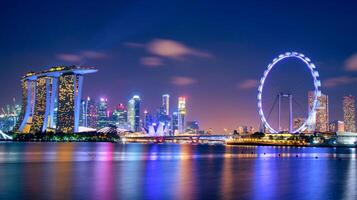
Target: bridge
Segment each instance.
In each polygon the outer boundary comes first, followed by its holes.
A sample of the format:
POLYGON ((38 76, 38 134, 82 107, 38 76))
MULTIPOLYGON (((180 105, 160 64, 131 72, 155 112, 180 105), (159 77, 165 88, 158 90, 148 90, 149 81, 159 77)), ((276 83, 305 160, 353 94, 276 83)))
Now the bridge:
POLYGON ((122 141, 129 142, 140 142, 157 143, 170 142, 174 143, 182 141, 192 143, 200 143, 217 142, 221 142, 223 143, 226 139, 230 137, 229 135, 207 135, 187 134, 178 134, 180 135, 170 136, 157 136, 141 135, 129 136, 131 135, 126 136, 122 136, 122 141))

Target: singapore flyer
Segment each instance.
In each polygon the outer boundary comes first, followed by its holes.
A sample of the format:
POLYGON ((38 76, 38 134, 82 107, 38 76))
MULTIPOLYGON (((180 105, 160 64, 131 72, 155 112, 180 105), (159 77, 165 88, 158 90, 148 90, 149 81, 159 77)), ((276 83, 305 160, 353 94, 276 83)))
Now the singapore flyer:
POLYGON ((289 123, 289 127, 288 131, 291 133, 298 133, 304 131, 307 127, 315 115, 318 104, 318 98, 321 94, 320 88, 321 86, 321 82, 319 79, 319 74, 316 67, 308 57, 301 53, 295 52, 286 52, 273 59, 273 61, 269 64, 264 72, 262 77, 259 82, 258 88, 257 101, 258 112, 262 125, 268 132, 273 133, 277 133, 281 132, 280 127, 280 104, 279 105, 279 128, 273 128, 269 122, 268 123, 268 118, 264 112, 263 109, 264 104, 262 100, 263 92, 265 86, 266 80, 269 75, 271 71, 277 64, 283 60, 292 59, 298 59, 303 62, 308 69, 312 78, 313 82, 313 89, 312 106, 308 113, 305 121, 298 127, 292 128, 292 94, 286 93, 282 93, 278 94, 279 104, 282 98, 287 97, 290 99, 290 110, 289 123))

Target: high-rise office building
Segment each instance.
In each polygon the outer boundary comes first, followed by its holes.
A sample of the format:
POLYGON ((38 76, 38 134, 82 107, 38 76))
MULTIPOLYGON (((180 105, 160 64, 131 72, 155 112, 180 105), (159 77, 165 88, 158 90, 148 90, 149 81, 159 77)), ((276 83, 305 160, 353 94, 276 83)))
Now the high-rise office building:
POLYGON ((105 127, 109 126, 108 106, 108 100, 105 98, 101 98, 99 103, 98 104, 97 108, 98 112, 97 113, 97 128, 100 129, 104 128, 105 127))
POLYGON ((87 118, 87 126, 94 129, 97 129, 97 122, 98 112, 96 103, 94 99, 89 98, 89 100, 87 102, 88 111, 87 118))
POLYGON ((171 132, 172 134, 176 134, 178 131, 178 112, 173 112, 171 120, 171 126, 172 124, 171 128, 171 132))
POLYGON ((332 132, 344 132, 345 130, 345 125, 343 121, 333 121, 335 122, 331 122, 329 125, 329 131, 332 132))
POLYGON ((168 94, 164 94, 162 97, 162 104, 163 110, 166 116, 169 116, 169 106, 170 108, 169 103, 170 95, 168 94))
POLYGON ((92 128, 95 129, 97 128, 97 106, 94 100, 89 97, 87 97, 87 99, 81 101, 80 116, 79 126, 92 128))
POLYGON ((124 105, 125 104, 118 104, 112 115, 113 119, 113 121, 116 125, 119 128, 124 129, 128 129, 128 123, 127 118, 128 120, 128 114, 126 109, 124 105))
POLYGON ((81 101, 80 114, 79 126, 86 127, 88 127, 88 118, 89 112, 88 107, 88 103, 90 99, 89 97, 85 100, 83 100, 81 101))
POLYGON ((86 115, 86 107, 85 103, 86 105, 86 100, 81 100, 80 111, 80 112, 79 126, 85 127, 86 115))
POLYGON ((178 133, 185 133, 186 129, 186 113, 187 115, 186 108, 186 98, 184 97, 179 97, 178 102, 178 133))
POLYGON ((355 123, 356 123, 355 112, 356 114, 355 105, 355 97, 351 95, 349 95, 343 97, 343 109, 344 117, 345 131, 348 132, 356 132, 356 128, 355 123))
MULTIPOLYGON (((321 94, 318 98, 318 103, 315 114, 312 116, 311 121, 308 122, 308 131, 311 132, 317 131, 318 132, 327 132, 329 129, 329 111, 328 96, 324 94, 321 94)), ((312 108, 313 104, 314 92, 309 90, 308 95, 308 107, 309 113, 312 108)))
POLYGON ((158 123, 159 122, 165 123, 168 117, 167 117, 165 109, 163 105, 162 105, 157 109, 156 113, 156 117, 158 123))
POLYGON ((146 110, 145 109, 144 114, 143 126, 145 129, 149 129, 149 125, 150 127, 154 122, 153 123, 153 118, 151 114, 146 110))
POLYGON ((130 126, 130 130, 135 132, 139 132, 141 130, 140 123, 140 98, 138 95, 134 95, 132 99, 129 100, 128 105, 128 122, 130 126))

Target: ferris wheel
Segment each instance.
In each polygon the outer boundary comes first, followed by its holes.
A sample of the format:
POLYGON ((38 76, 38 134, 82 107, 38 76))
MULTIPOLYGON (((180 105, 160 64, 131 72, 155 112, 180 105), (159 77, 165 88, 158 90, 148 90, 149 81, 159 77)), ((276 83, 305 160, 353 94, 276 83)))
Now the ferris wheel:
MULTIPOLYGON (((310 73, 313 79, 313 87, 314 85, 312 106, 308 113, 307 120, 299 127, 295 129, 292 128, 292 107, 290 102, 290 120, 289 133, 297 133, 303 131, 307 128, 308 122, 309 124, 315 115, 318 104, 318 99, 321 95, 320 86, 321 88, 321 82, 319 79, 319 74, 315 66, 310 59, 303 54, 296 52, 287 52, 284 54, 282 54, 275 58, 273 60, 267 67, 263 74, 263 76, 260 80, 258 88, 257 102, 258 112, 262 125, 271 133, 280 133, 280 126, 278 130, 273 128, 269 123, 263 111, 263 107, 262 98, 264 86, 265 81, 273 67, 279 62, 285 59, 296 58, 300 60, 307 66, 311 73, 310 73)), ((283 96, 289 97, 291 101, 292 95, 290 94, 279 94, 279 98, 283 96)), ((280 125, 280 109, 279 111, 279 127, 280 125)))

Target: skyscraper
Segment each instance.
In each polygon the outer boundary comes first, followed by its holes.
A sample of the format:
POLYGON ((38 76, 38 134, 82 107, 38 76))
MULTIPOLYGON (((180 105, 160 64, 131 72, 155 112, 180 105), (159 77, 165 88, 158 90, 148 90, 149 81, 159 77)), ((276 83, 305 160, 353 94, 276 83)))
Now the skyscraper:
POLYGON ((94 100, 89 97, 87 97, 87 99, 81 101, 80 116, 80 120, 79 122, 80 126, 85 127, 87 127, 95 129, 97 128, 97 106, 94 100))
POLYGON ((97 122, 98 112, 96 102, 95 103, 94 99, 88 98, 89 100, 87 102, 88 111, 87 118, 87 126, 94 129, 97 129, 97 122))
POLYGON ((178 112, 173 112, 171 120, 172 127, 171 128, 171 133, 174 134, 178 132, 178 112))
MULTIPOLYGON (((328 96, 324 94, 321 93, 321 96, 318 97, 318 103, 315 114, 308 123, 308 131, 311 132, 317 131, 318 132, 327 132, 329 129, 329 111, 328 96)), ((313 104, 314 92, 309 90, 308 95, 308 107, 309 113, 312 108, 313 104)))
MULTIPOLYGON (((48 100, 49 93, 46 92, 49 80, 45 77, 39 77, 36 81, 36 100, 35 104, 36 104, 34 111, 33 120, 33 124, 30 130, 30 131, 34 133, 39 132, 45 132, 47 127, 46 104, 47 105, 49 104, 45 102, 48 100)), ((67 86, 71 87, 73 84, 73 82, 70 82, 67 86)), ((69 94, 73 94, 70 92, 73 90, 68 90, 69 94)), ((64 88, 61 85, 60 86, 60 88, 64 88)), ((67 84, 67 81, 66 83, 63 84, 67 84)), ((74 114, 70 115, 73 116, 73 115, 74 114)))
POLYGON ((128 125, 127 121, 128 115, 127 111, 124 105, 125 104, 119 104, 114 111, 112 117, 113 115, 113 121, 117 126, 119 128, 124 129, 128 129, 128 125))
POLYGON ((129 100, 128 105, 128 122, 130 126, 131 131, 138 132, 141 130, 140 127, 140 98, 138 95, 134 95, 132 99, 129 100))
POLYGON ((78 132, 79 120, 79 110, 81 91, 77 89, 81 87, 83 80, 83 75, 78 75, 71 73, 65 73, 58 80, 59 84, 58 91, 58 103, 57 122, 58 126, 57 127, 57 131, 65 133, 69 133, 78 132))
POLYGON ((83 100, 81 101, 80 114, 79 126, 86 127, 88 127, 88 113, 89 115, 88 107, 88 103, 90 99, 89 97, 85 100, 83 100))
POLYGON ((101 98, 99 104, 98 102, 98 106, 97 111, 98 109, 97 118, 97 128, 100 129, 101 129, 108 126, 109 125, 108 112, 108 100, 104 98, 101 98))
POLYGON ((349 95, 343 97, 343 111, 344 115, 345 131, 348 132, 356 132, 356 128, 355 123, 356 123, 355 114, 356 110, 355 109, 355 97, 351 95, 349 95))
POLYGON ((68 66, 56 66, 49 69, 37 73, 33 72, 27 73, 22 80, 22 90, 23 100, 20 117, 16 127, 16 131, 23 133, 45 132, 48 130, 66 133, 73 133, 79 131, 80 109, 83 82, 84 74, 93 73, 97 71, 96 69, 90 67, 68 66))
POLYGON ((166 116, 169 116, 169 98, 170 98, 169 94, 164 94, 162 97, 162 105, 164 112, 166 116))
POLYGON ((186 129, 186 98, 184 97, 179 97, 178 102, 178 132, 181 133, 185 133, 186 129))
POLYGON ((151 126, 153 122, 153 118, 151 114, 146 110, 144 112, 144 116, 143 125, 146 130, 147 128, 148 130, 149 126, 151 126))

